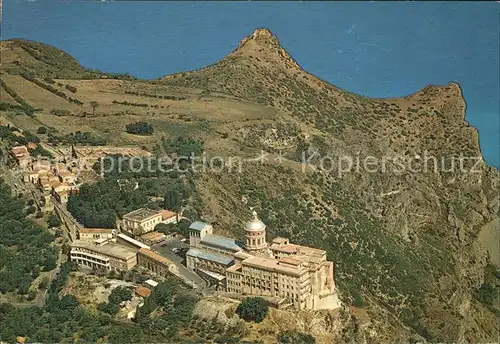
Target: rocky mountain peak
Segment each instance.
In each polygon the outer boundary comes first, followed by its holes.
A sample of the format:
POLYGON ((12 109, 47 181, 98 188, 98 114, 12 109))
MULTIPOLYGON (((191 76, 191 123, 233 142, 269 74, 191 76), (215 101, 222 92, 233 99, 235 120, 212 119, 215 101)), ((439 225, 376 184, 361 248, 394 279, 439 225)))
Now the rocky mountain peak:
POLYGON ((280 44, 278 37, 272 33, 268 28, 257 28, 252 34, 244 38, 240 41, 238 46, 232 54, 252 56, 262 56, 267 57, 277 62, 281 61, 286 65, 290 67, 300 68, 296 62, 280 44))

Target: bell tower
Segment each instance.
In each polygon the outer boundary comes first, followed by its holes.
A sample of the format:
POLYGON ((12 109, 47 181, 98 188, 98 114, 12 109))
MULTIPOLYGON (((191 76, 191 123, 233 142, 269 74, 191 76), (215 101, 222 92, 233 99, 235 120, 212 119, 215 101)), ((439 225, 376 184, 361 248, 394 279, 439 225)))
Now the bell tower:
POLYGON ((245 249, 250 253, 267 250, 266 233, 266 226, 258 217, 256 211, 252 211, 252 218, 246 223, 245 228, 245 249))

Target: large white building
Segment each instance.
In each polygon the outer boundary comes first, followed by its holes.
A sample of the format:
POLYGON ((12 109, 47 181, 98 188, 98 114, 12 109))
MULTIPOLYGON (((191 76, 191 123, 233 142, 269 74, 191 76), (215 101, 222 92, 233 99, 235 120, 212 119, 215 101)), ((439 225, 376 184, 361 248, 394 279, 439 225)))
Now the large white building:
POLYGON ((334 280, 333 262, 327 260, 326 251, 290 243, 288 239, 279 237, 274 239, 270 245, 266 240, 266 227, 254 211, 252 217, 245 225, 245 243, 241 246, 237 245, 233 239, 214 235, 212 226, 198 221, 193 223, 190 227, 190 249, 186 255, 187 266, 192 269, 215 277, 222 282, 227 292, 241 294, 267 297, 277 299, 282 304, 288 304, 298 310, 305 309, 334 309, 339 307, 334 280))

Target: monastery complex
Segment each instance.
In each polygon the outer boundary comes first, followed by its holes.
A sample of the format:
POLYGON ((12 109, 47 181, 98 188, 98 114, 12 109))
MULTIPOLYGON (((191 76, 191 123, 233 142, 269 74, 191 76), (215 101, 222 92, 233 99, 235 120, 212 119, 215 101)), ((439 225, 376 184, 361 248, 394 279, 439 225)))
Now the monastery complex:
POLYGON ((273 297, 290 304, 297 310, 306 309, 331 309, 339 307, 334 280, 333 262, 327 260, 326 251, 290 243, 288 239, 279 237, 272 240, 271 245, 266 242, 266 225, 258 219, 257 212, 252 212, 252 218, 245 224, 245 243, 243 247, 238 246, 233 239, 214 235, 212 226, 201 222, 194 222, 190 228, 190 244, 191 248, 186 254, 186 263, 189 268, 217 277, 223 284, 228 293, 273 297))

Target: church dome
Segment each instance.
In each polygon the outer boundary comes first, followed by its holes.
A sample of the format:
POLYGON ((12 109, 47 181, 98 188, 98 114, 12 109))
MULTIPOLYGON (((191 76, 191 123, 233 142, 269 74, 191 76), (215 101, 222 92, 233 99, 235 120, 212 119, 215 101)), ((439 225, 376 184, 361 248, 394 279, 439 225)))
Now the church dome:
POLYGON ((252 219, 246 223, 245 228, 248 231, 255 231, 264 230, 266 226, 258 217, 256 212, 254 210, 252 213, 252 219))

